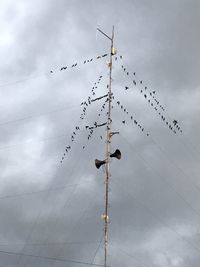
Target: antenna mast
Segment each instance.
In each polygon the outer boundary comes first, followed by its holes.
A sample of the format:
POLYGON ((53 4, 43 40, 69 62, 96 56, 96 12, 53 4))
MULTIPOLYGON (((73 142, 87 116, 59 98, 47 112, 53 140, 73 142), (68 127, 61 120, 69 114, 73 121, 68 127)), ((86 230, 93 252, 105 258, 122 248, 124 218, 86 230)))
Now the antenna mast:
POLYGON ((109 88, 108 95, 108 100, 107 127, 107 131, 106 152, 106 159, 105 161, 106 167, 105 186, 105 210, 103 215, 104 223, 104 267, 107 267, 108 249, 108 228, 109 218, 108 214, 109 194, 109 179, 111 175, 110 172, 110 164, 111 144, 111 135, 112 137, 111 130, 111 125, 112 121, 111 116, 111 112, 112 92, 112 56, 116 53, 113 45, 114 41, 114 27, 113 25, 112 32, 112 36, 111 38, 101 30, 98 28, 96 29, 100 32, 109 39, 110 39, 111 43, 110 52, 110 58, 108 63, 109 71, 109 79, 108 90, 109 88))

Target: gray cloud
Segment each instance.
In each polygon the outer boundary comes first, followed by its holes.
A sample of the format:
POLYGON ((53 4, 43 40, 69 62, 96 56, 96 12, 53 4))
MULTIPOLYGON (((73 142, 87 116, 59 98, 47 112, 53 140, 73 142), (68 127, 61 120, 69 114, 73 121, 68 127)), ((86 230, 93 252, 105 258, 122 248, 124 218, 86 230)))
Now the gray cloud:
POLYGON ((104 173, 101 169, 97 171, 94 165, 94 158, 104 159, 105 129, 99 127, 89 142, 83 126, 92 124, 98 119, 101 124, 106 120, 106 114, 97 117, 104 100, 99 101, 88 108, 86 120, 80 120, 81 107, 80 103, 87 98, 100 74, 104 76, 97 90, 97 96, 104 95, 108 78, 107 57, 84 65, 83 61, 109 51, 109 42, 95 30, 98 24, 109 34, 114 23, 115 27, 115 44, 118 56, 123 55, 123 60, 114 61, 113 78, 113 89, 116 101, 120 100, 124 106, 143 126, 146 132, 150 133, 149 138, 115 105, 113 111, 113 129, 121 132, 112 138, 112 150, 119 148, 122 153, 122 161, 112 160, 112 170, 110 200, 110 228, 109 262, 110 266, 150 266, 154 267, 179 266, 199 266, 199 218, 200 214, 199 199, 199 154, 200 148, 198 144, 199 118, 199 46, 200 41, 199 28, 199 3, 195 1, 101 1, 18 1, 2 1, 0 11, 0 125, 1 129, 0 140, 0 209, 1 213, 0 228, 0 250, 42 256, 38 258, 5 254, 0 252, 0 265, 13 267, 60 266, 80 266, 82 264, 43 259, 48 257, 103 264, 103 242, 100 243, 103 232, 103 223, 100 219, 104 209, 104 173), (156 96, 166 109, 164 113, 168 120, 177 119, 183 130, 183 134, 173 134, 140 93, 140 79, 149 91, 156 90, 156 96), (78 133, 72 149, 63 162, 59 163, 66 147, 70 142, 71 133, 78 124, 84 129, 78 133), (131 75, 135 71, 139 90, 134 87, 132 79, 122 73, 121 64, 125 65, 131 75), (77 62, 78 66, 73 70, 59 71, 62 66, 69 66, 77 62), (125 91, 123 87, 128 85, 131 89, 125 91), (125 126, 120 122, 125 119, 125 126))

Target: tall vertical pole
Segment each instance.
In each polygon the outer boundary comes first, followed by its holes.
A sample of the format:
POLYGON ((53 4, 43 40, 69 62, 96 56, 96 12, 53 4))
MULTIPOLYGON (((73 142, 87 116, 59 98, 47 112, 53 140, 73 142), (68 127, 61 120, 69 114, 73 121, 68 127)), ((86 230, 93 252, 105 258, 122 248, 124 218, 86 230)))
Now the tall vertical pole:
POLYGON ((109 88, 108 97, 108 108, 107 127, 107 133, 106 152, 106 167, 105 186, 105 204, 104 223, 105 221, 104 230, 104 267, 107 267, 108 241, 108 223, 109 218, 108 213, 109 193, 109 188, 110 168, 110 163, 111 135, 111 122, 112 124, 111 116, 111 112, 112 92, 112 60, 113 52, 114 46, 113 48, 114 36, 114 25, 112 31, 111 45, 110 56, 110 60, 108 64, 109 68, 109 83, 108 90, 109 88))

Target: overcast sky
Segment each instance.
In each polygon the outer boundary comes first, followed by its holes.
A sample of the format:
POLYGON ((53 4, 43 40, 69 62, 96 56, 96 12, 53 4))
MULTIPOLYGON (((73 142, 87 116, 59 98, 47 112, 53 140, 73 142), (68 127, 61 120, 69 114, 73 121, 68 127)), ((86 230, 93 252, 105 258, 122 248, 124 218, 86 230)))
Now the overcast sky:
POLYGON ((121 160, 113 159, 111 165, 109 223, 109 266, 146 267, 200 267, 200 187, 199 174, 200 147, 199 142, 200 104, 200 55, 199 51, 200 43, 200 2, 196 0, 103 0, 99 1, 91 0, 33 0, 0 0, 0 178, 0 267, 60 267, 67 266, 72 267, 87 266, 77 262, 103 265, 103 222, 100 217, 104 210, 104 168, 96 169, 94 163, 95 158, 104 159, 106 132, 104 126, 96 129, 89 140, 86 125, 92 126, 96 120, 99 124, 106 122, 106 109, 101 110, 106 98, 94 102, 86 108, 86 115, 83 120, 79 118, 84 106, 80 106, 81 102, 91 98, 99 97, 106 94, 109 70, 107 64, 109 57, 96 58, 109 52, 110 41, 95 30, 99 26, 110 36, 113 24, 115 28, 115 38, 114 43, 118 54, 113 59, 113 89, 112 130, 121 133, 112 137, 112 151, 119 147, 122 154, 121 160), (176 134, 168 127, 176 119, 182 132, 177 129, 176 134), (60 164, 65 148, 70 144, 71 148, 60 164), (95 95, 91 91, 96 82, 95 95), (74 142, 70 141, 72 133, 75 138, 74 142), (94 59, 84 65, 84 60, 94 59), (60 71, 65 65, 69 68, 60 71))

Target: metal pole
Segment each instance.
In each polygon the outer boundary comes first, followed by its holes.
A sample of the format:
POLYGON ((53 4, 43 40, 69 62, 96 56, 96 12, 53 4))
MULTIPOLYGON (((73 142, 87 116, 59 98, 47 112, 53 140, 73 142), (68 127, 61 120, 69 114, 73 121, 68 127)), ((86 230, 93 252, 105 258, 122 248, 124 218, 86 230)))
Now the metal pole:
POLYGON ((109 88, 108 97, 108 108, 107 127, 107 133, 106 152, 106 167, 105 186, 105 211, 104 216, 105 218, 104 223, 105 221, 104 228, 104 267, 107 267, 107 263, 108 245, 108 219, 109 221, 108 213, 109 193, 109 187, 110 167, 110 156, 111 150, 110 152, 111 146, 111 122, 112 124, 111 115, 111 111, 112 91, 112 60, 113 52, 114 32, 114 27, 113 25, 112 34, 112 38, 109 38, 111 41, 110 60, 108 64, 109 68, 109 83, 108 90, 109 88))

